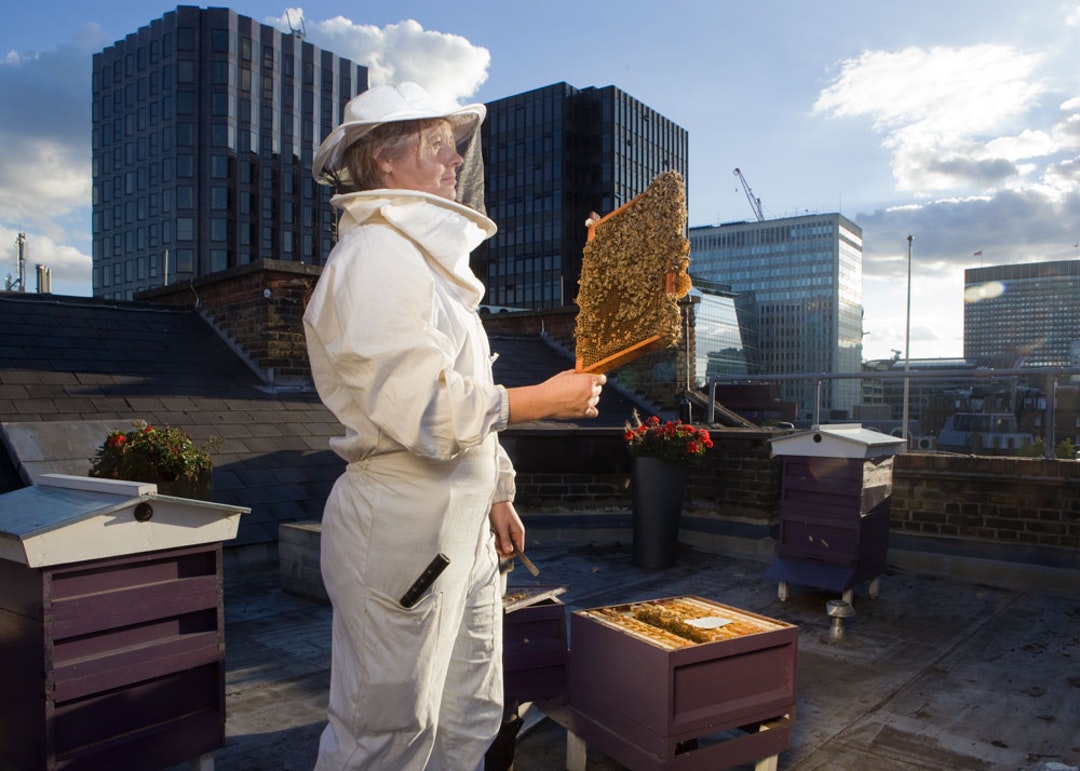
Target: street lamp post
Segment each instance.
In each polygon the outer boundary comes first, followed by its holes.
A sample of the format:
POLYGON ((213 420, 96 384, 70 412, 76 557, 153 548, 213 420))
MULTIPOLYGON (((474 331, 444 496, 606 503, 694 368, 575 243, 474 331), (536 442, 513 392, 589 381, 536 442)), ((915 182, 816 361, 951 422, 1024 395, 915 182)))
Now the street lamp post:
POLYGON ((904 379, 903 391, 902 436, 904 440, 906 449, 910 447, 909 432, 909 400, 910 380, 908 376, 910 369, 910 342, 911 308, 912 258, 912 248, 913 236, 909 235, 907 239, 908 243, 907 264, 907 306, 906 315, 904 379))

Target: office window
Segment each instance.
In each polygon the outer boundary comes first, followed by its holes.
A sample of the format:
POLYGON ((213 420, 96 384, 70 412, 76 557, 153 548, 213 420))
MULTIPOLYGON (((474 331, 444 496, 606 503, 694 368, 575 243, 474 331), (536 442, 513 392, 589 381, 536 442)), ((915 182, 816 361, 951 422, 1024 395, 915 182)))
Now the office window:
POLYGON ((194 239, 194 222, 193 218, 184 217, 176 219, 176 237, 178 241, 189 241, 194 239))
POLYGON ((194 270, 194 252, 190 249, 178 249, 176 252, 176 268, 177 272, 190 273, 194 270))
POLYGON ((195 128, 193 123, 187 122, 178 122, 175 127, 176 137, 176 145, 182 147, 190 147, 194 146, 195 140, 195 128))
POLYGON ((225 124, 213 124, 211 127, 211 146, 217 148, 225 148, 229 146, 229 127, 225 124))
POLYGON ((211 177, 215 179, 229 179, 229 157, 226 155, 216 154, 211 156, 211 177))
POLYGON ((226 28, 216 28, 211 30, 211 50, 218 53, 227 53, 229 50, 229 30, 226 28))
POLYGON ((184 51, 192 51, 195 47, 195 30, 191 27, 179 27, 176 33, 176 42, 177 50, 184 51))
POLYGON ((229 112, 229 102, 227 92, 213 92, 211 95, 211 114, 220 117, 228 116, 229 112))

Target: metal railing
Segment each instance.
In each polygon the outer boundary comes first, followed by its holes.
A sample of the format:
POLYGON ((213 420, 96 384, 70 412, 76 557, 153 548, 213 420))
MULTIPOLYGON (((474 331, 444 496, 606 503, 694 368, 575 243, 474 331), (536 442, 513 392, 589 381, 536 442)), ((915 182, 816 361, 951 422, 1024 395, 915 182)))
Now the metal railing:
MULTIPOLYGON (((1056 392, 1060 378, 1080 375, 1080 367, 1021 367, 1015 368, 912 369, 849 373, 798 373, 747 375, 733 374, 713 377, 706 384, 708 399, 707 417, 710 423, 715 421, 717 400, 716 387, 721 385, 782 382, 787 381, 816 382, 816 390, 813 424, 818 425, 821 421, 821 393, 823 383, 834 380, 855 379, 862 381, 914 380, 969 381, 976 383, 1001 378, 1019 378, 1042 382, 1045 399, 1045 451, 1047 459, 1054 457, 1055 437, 1056 392)), ((907 440, 908 425, 902 424, 903 438, 907 440)), ((906 387, 904 394, 906 416, 908 395, 906 387)))

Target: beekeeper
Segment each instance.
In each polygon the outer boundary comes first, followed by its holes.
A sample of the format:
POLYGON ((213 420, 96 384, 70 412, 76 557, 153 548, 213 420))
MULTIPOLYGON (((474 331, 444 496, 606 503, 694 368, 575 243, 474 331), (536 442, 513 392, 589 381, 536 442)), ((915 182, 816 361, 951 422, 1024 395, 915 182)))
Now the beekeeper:
POLYGON ((349 463, 327 500, 322 523, 321 570, 333 606, 332 668, 327 725, 321 737, 316 768, 467 771, 482 768, 484 754, 502 721, 501 602, 498 561, 524 546, 524 528, 514 508, 514 470, 496 435, 510 424, 540 419, 594 417, 604 377, 567 371, 533 386, 507 389, 493 382, 489 345, 477 309, 485 288, 469 268, 469 253, 497 230, 492 220, 454 199, 460 147, 478 128, 486 114, 483 104, 442 108, 416 83, 371 88, 347 103, 343 122, 324 140, 312 163, 316 180, 337 186, 332 203, 340 211, 339 238, 305 310, 304 323, 313 377, 320 397, 345 428, 330 446, 349 463), (414 604, 404 597, 438 554, 449 562, 433 581, 420 581, 414 604))

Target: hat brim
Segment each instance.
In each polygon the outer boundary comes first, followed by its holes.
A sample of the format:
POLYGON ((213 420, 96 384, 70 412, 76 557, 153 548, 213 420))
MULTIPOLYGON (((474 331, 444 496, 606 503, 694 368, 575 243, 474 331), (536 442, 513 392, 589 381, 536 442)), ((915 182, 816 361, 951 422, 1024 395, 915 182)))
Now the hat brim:
POLYGON ((312 164, 312 173, 318 183, 331 185, 339 183, 347 173, 344 167, 344 155, 347 148, 384 123, 426 120, 445 120, 450 121, 456 144, 460 145, 467 141, 479 127, 486 115, 486 106, 478 103, 464 106, 444 114, 436 115, 427 112, 407 113, 399 114, 391 120, 367 121, 347 121, 335 128, 324 140, 315 154, 312 164))

